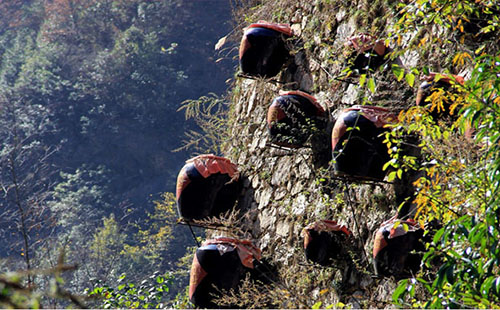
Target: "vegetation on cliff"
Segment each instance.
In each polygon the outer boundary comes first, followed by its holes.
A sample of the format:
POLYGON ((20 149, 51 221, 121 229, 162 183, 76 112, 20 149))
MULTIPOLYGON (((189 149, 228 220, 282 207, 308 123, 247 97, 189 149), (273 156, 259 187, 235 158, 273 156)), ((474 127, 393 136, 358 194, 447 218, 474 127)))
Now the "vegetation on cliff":
POLYGON ((249 177, 249 218, 235 234, 246 234, 260 241, 264 254, 278 266, 279 279, 273 288, 260 288, 268 295, 258 307, 271 303, 280 307, 370 306, 381 307, 391 303, 405 307, 496 307, 499 303, 500 284, 498 239, 499 235, 499 118, 500 56, 498 47, 499 5, 496 1, 442 1, 438 0, 351 2, 329 1, 301 2, 275 1, 253 2, 239 14, 241 27, 260 19, 291 24, 298 39, 289 41, 296 70, 290 71, 290 62, 277 81, 247 81, 236 79, 228 125, 233 130, 226 142, 226 152, 238 162, 249 177), (397 184, 395 188, 379 185, 383 192, 333 178, 329 166, 319 162, 314 150, 321 152, 311 139, 312 150, 281 151, 270 148, 263 120, 267 106, 280 89, 303 89, 319 97, 332 113, 352 104, 362 104, 382 106, 397 112, 399 121, 385 138, 392 159, 384 166, 388 171, 387 181, 397 184), (372 234, 376 225, 403 208, 411 208, 412 215, 427 230, 421 270, 407 279, 368 279, 372 271, 370 258, 365 254, 372 249, 372 234), (352 263, 334 266, 330 269, 304 266, 297 230, 319 217, 343 219, 359 238, 351 245, 352 263), (349 35, 364 32, 384 40, 390 52, 381 66, 365 72, 352 72, 348 64, 350 52, 344 44, 349 35), (423 106, 415 106, 419 79, 434 72, 434 83, 451 75, 463 76, 465 82, 452 77, 449 89, 437 89, 423 106), (396 196, 407 187, 412 189, 411 199, 401 200, 396 196), (437 119, 434 115, 445 108, 451 116, 437 119), (419 149, 418 154, 408 154, 408 147, 419 149), (309 163, 309 168, 302 168, 302 159, 309 163), (283 291, 288 298, 278 299, 283 291))

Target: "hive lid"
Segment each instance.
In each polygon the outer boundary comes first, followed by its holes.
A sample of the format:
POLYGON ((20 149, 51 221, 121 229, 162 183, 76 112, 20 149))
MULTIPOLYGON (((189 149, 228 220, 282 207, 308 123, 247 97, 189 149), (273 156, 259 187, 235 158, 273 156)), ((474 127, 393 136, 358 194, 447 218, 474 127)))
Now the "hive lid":
POLYGON ((291 28, 289 24, 279 23, 271 23, 264 20, 260 20, 256 23, 254 23, 248 26, 245 30, 246 30, 250 28, 265 28, 274 30, 282 33, 288 36, 292 36, 293 35, 293 31, 291 28))
MULTIPOLYGON (((211 245, 222 245, 229 244, 236 248, 240 259, 242 264, 246 267, 253 269, 254 267, 254 259, 259 260, 261 259, 261 250, 254 245, 250 240, 241 240, 233 238, 227 237, 217 237, 217 238, 206 240, 201 246, 211 245)), ((222 246, 221 247, 217 246, 218 250, 223 254, 229 251, 235 250, 222 246)))
POLYGON ((238 179, 239 175, 236 165, 232 163, 229 159, 222 157, 216 156, 212 154, 203 154, 190 159, 186 161, 186 164, 193 163, 195 167, 204 178, 205 178, 212 174, 217 173, 227 174, 234 179, 238 179))
POLYGON ((397 119, 397 115, 396 115, 386 108, 380 107, 362 105, 357 105, 343 110, 341 116, 337 120, 334 126, 332 133, 332 148, 334 148, 345 133, 347 131, 347 127, 344 122, 343 119, 345 113, 351 111, 360 111, 363 116, 369 120, 378 128, 384 127, 385 125, 395 123, 397 119))
POLYGON ((371 106, 363 105, 356 105, 352 107, 346 109, 342 112, 355 111, 361 111, 362 115, 374 123, 375 126, 379 128, 384 126, 388 124, 394 123, 397 119, 397 115, 392 112, 386 108, 382 107, 371 106))
POLYGON ((296 95, 301 96, 306 98, 322 113, 326 112, 325 111, 324 108, 320 105, 315 97, 309 94, 299 90, 296 90, 292 91, 280 91, 279 94, 281 96, 292 95, 296 95))
POLYGON ((360 53, 364 53, 373 49, 379 56, 383 56, 386 50, 386 46, 383 40, 378 40, 373 36, 369 34, 363 33, 353 36, 349 37, 345 45, 353 48, 360 53))
POLYGON ((383 232, 385 231, 389 231, 388 239, 392 239, 406 234, 409 232, 415 232, 424 228, 418 223, 412 219, 406 220, 402 220, 394 216, 394 217, 385 222, 382 223, 376 234, 374 242, 373 253, 373 257, 376 257, 379 252, 385 247, 387 246, 387 242, 384 237, 383 232))
POLYGON ((351 235, 351 233, 346 226, 338 224, 336 221, 330 220, 321 220, 313 223, 304 228, 306 230, 314 230, 319 232, 324 231, 341 231, 345 233, 347 235, 351 235))
POLYGON ((302 235, 304 238, 304 248, 307 248, 312 239, 312 237, 309 231, 312 230, 319 232, 331 232, 333 231, 338 232, 342 232, 349 236, 351 235, 351 233, 346 226, 338 224, 336 221, 328 220, 321 220, 313 223, 309 225, 302 230, 302 235))
POLYGON ((442 81, 446 83, 450 83, 451 81, 455 81, 460 84, 462 85, 466 82, 465 81, 464 77, 457 75, 451 74, 451 75, 433 72, 430 72, 429 75, 426 75, 420 79, 428 82, 432 82, 436 80, 436 77, 438 77, 440 82, 441 81, 442 81))

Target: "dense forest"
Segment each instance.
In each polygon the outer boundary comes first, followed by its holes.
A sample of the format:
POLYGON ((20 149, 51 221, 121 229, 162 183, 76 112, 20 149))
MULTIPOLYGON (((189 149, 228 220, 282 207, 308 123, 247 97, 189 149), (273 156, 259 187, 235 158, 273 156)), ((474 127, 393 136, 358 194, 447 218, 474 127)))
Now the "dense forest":
MULTIPOLYGON (((66 289, 79 294, 96 283, 113 283, 126 273, 127 281, 142 281, 155 273, 162 274, 176 268, 175 263, 194 242, 184 237, 188 231, 173 225, 175 218, 171 204, 162 204, 164 192, 174 192, 177 173, 187 157, 186 151, 172 152, 181 146, 184 132, 194 128, 177 109, 184 100, 197 98, 210 92, 221 94, 226 90, 226 80, 234 70, 234 59, 227 57, 216 63, 214 46, 218 39, 231 30, 231 4, 227 1, 119 1, 71 0, 37 1, 15 0, 0 3, 0 98, 0 186, 0 234, 4 241, 0 246, 1 271, 51 268, 57 264, 59 255, 65 255, 64 262, 79 266, 76 270, 64 275, 66 289)), ((41 287, 48 287, 44 277, 29 275, 27 281, 41 287)), ((184 274, 175 281, 179 287, 188 285, 184 274)))
MULTIPOLYGON (((0 186, 0 234, 5 241, 0 245, 0 305, 5 307, 192 308, 187 292, 189 268, 194 267, 202 236, 247 239, 255 265, 232 288, 206 305, 235 308, 496 308, 500 306, 500 121, 500 4, 495 0, 355 0, 243 0, 239 1, 135 0, 14 0, 0 4, 0 186), (199 153, 212 153, 231 159, 238 167, 242 182, 235 211, 196 224, 212 229, 196 229, 196 241, 185 226, 177 225, 175 179, 185 160, 199 153), (345 177, 334 146, 336 124, 346 110, 358 105, 356 114, 368 116, 371 107, 391 113, 391 122, 385 122, 376 138, 383 141, 383 168, 375 178, 345 177), (283 39, 286 59, 276 76, 250 76, 236 66, 238 45, 241 56, 252 44, 239 41, 245 27, 260 20, 290 24, 283 39), (271 128, 269 104, 284 91, 314 99, 324 119, 300 128, 301 138, 276 145, 271 128), (344 234, 336 250, 339 257, 317 263, 307 257, 305 240, 319 220, 326 220, 344 234), (418 230, 418 249, 408 242, 392 248, 398 254, 385 274, 377 269, 376 256, 394 235, 408 236, 418 230), (402 271, 408 256, 416 259, 415 269, 402 271), (378 40, 367 49, 355 50, 371 40, 378 40)), ((343 129, 349 137, 362 127, 358 122, 343 129)), ((347 162, 374 152, 363 149, 347 162)))

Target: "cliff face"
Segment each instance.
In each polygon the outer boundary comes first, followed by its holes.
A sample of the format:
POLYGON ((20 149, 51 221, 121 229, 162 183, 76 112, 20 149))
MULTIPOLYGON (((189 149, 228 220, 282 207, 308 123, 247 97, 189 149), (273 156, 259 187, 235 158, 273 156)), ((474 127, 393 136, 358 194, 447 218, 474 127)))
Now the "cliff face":
MULTIPOLYGON (((374 235, 380 224, 395 215, 398 204, 395 191, 403 191, 408 184, 398 184, 399 188, 388 182, 349 181, 334 175, 331 160, 331 129, 340 111, 355 104, 364 104, 386 107, 396 112, 414 104, 416 91, 404 83, 397 82, 391 70, 391 63, 412 66, 419 62, 416 53, 408 52, 399 58, 385 61, 384 69, 366 75, 376 83, 373 90, 365 83, 361 87, 358 77, 344 77, 349 55, 353 51, 344 45, 348 37, 363 31, 382 39, 387 35, 395 5, 390 1, 355 1, 323 1, 295 0, 291 1, 267 1, 251 10, 242 10, 252 15, 245 18, 251 21, 264 20, 290 23, 296 36, 288 42, 293 56, 276 80, 237 78, 234 86, 230 116, 230 138, 227 142, 226 155, 237 163, 245 178, 244 195, 239 201, 246 213, 237 236, 252 239, 262 249, 264 257, 278 268, 279 274, 277 285, 284 293, 281 299, 277 295, 274 305, 280 307, 311 307, 320 300, 323 306, 347 304, 355 308, 388 306, 397 281, 393 278, 377 279, 373 277, 372 256, 374 235), (304 148, 288 149, 271 145, 266 123, 267 109, 279 90, 299 89, 311 93, 328 112, 326 126, 319 126, 304 148), (301 231, 307 225, 321 219, 334 220, 348 227, 352 234, 345 245, 350 257, 330 267, 314 265, 305 259, 301 231)), ((439 60, 427 60, 431 64, 439 64, 439 60)), ((264 290, 264 294, 274 295, 264 290)))

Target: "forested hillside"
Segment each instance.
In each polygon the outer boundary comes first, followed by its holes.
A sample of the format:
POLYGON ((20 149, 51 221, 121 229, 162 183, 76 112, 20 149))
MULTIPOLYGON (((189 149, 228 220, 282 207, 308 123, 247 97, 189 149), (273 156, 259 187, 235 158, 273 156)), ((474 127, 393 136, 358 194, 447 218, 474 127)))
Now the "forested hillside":
MULTIPOLYGON (((185 131, 196 128, 195 124, 186 121, 183 113, 177 111, 181 102, 210 93, 221 94, 226 91, 226 81, 234 72, 235 61, 229 57, 218 62, 213 48, 218 38, 231 31, 231 6, 228 1, 64 0, 37 1, 13 0, 0 3, 0 230, 2 241, 0 248, 0 270, 7 271, 48 268, 57 264, 59 254, 64 253, 66 263, 78 265, 78 269, 65 275, 65 287, 75 293, 82 293, 84 288, 92 288, 96 281, 113 282, 126 272, 128 281, 142 281, 155 273, 162 274, 175 268, 175 262, 193 242, 183 236, 190 231, 171 225, 175 220, 171 205, 163 209, 154 201, 163 201, 161 193, 174 191, 177 172, 188 155, 184 150, 172 152, 180 147, 185 131), (170 233, 177 235, 172 245, 170 233)), ((42 287, 48 285, 43 277, 28 276, 27 281, 42 287)), ((186 286, 185 275, 176 284, 186 286)))

